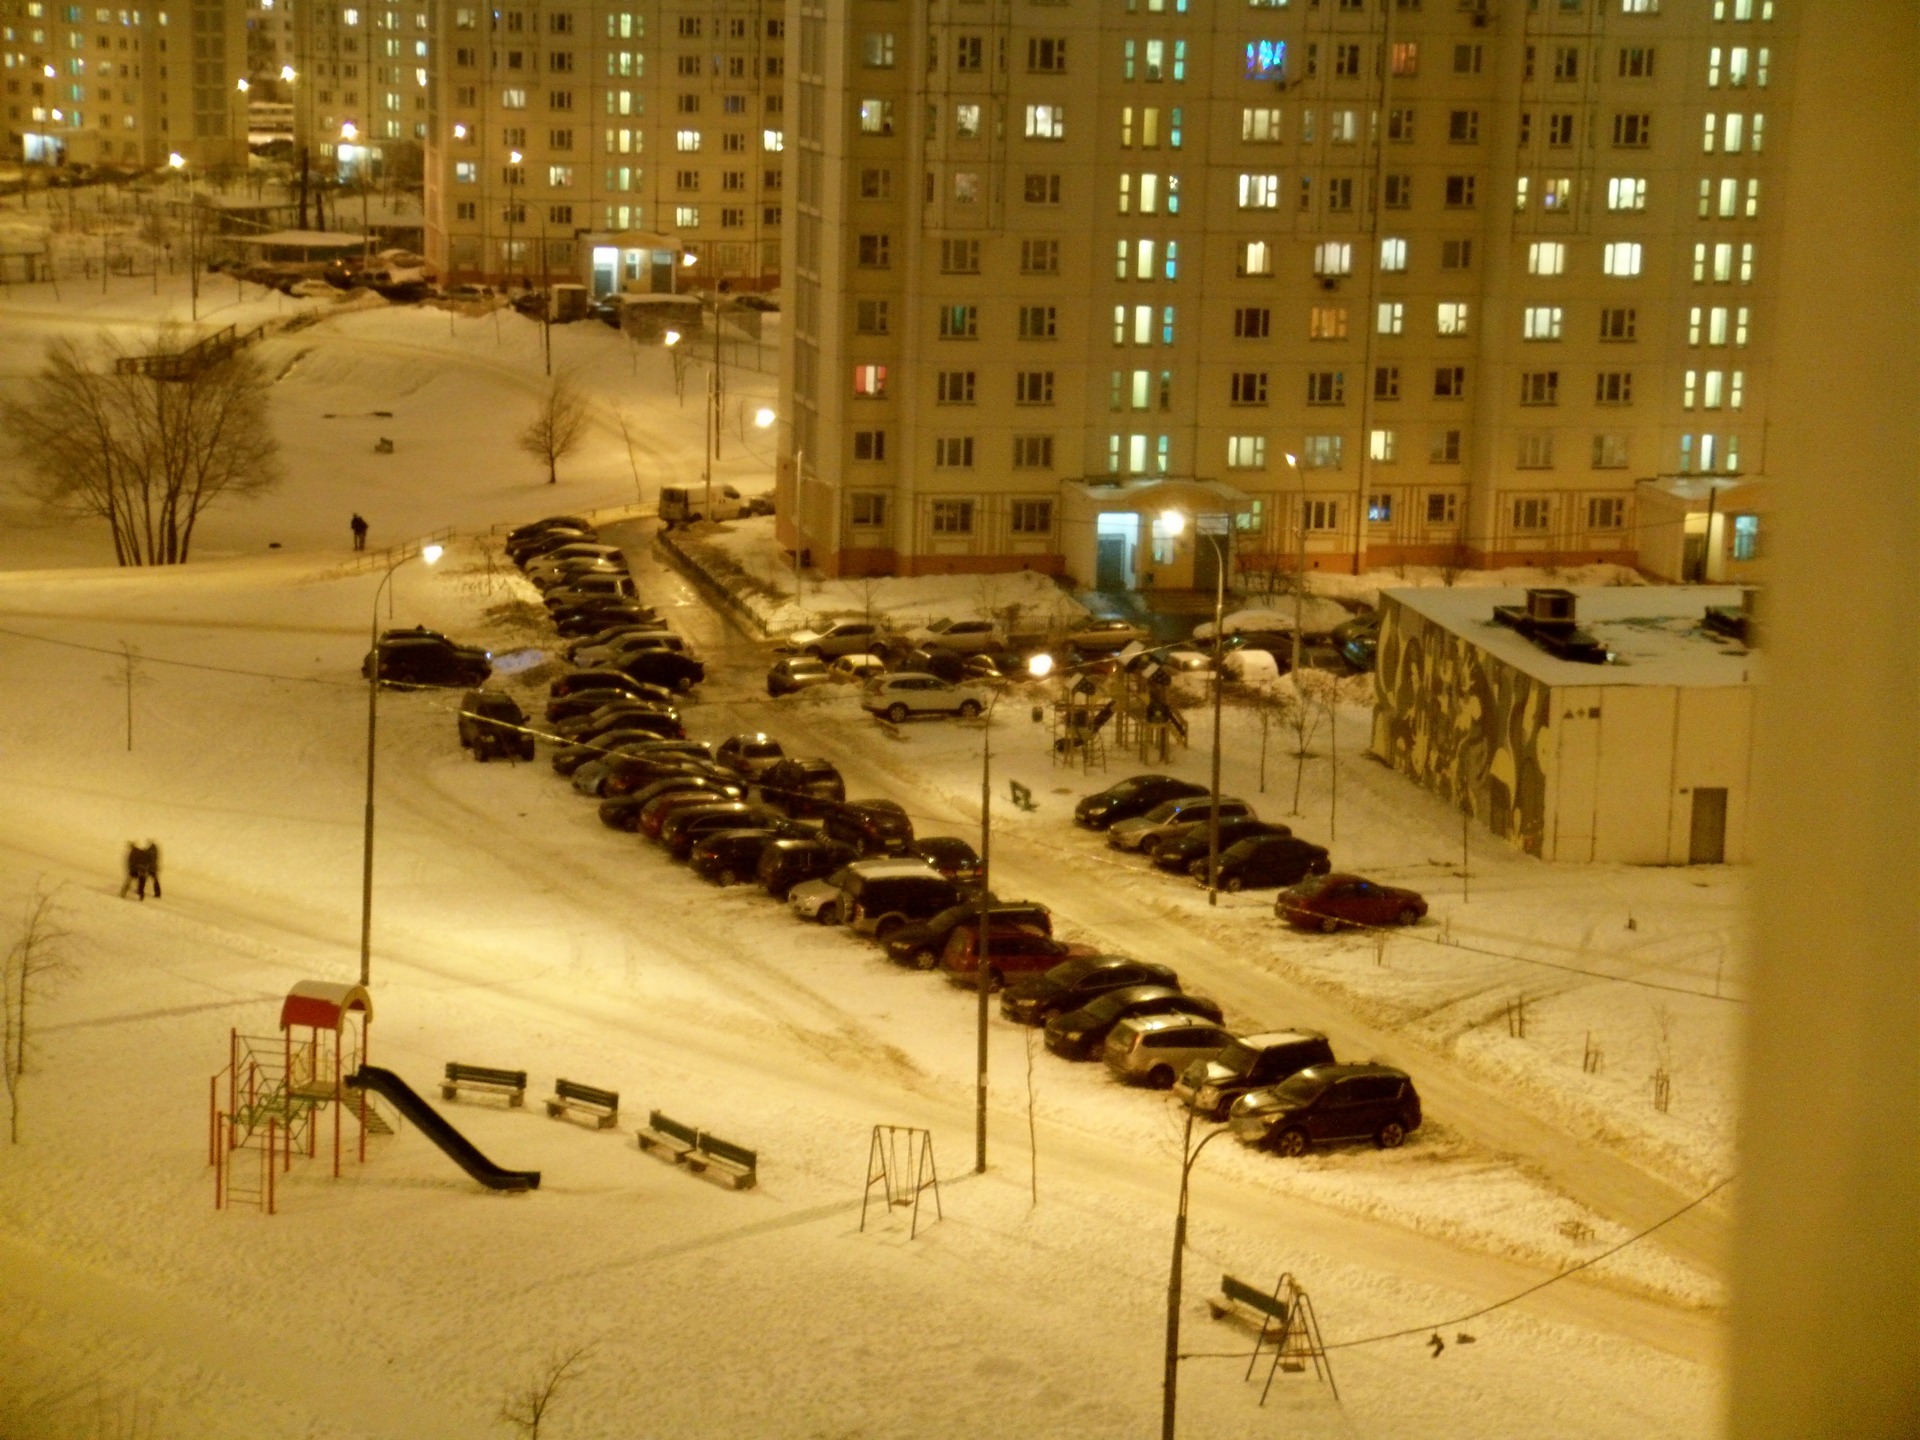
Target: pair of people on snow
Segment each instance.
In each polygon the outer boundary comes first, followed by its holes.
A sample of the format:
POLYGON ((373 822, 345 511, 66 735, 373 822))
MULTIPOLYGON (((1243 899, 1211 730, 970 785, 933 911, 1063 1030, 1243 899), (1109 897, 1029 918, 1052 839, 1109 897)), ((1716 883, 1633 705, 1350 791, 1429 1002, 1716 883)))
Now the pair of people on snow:
POLYGON ((129 842, 126 858, 126 877, 120 893, 124 899, 130 889, 136 890, 138 898, 145 900, 147 882, 152 881, 154 898, 161 898, 160 867, 159 848, 156 841, 149 839, 144 846, 136 842, 129 842))

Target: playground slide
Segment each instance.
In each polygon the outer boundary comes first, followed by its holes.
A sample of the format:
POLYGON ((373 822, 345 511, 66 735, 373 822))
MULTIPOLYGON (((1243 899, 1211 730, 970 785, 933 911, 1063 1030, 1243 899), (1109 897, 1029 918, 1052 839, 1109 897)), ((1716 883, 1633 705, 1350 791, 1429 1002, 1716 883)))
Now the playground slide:
POLYGON ((494 1164, 441 1116, 399 1076, 381 1067, 363 1066, 348 1080, 349 1085, 363 1087, 385 1097, 418 1129, 477 1182, 496 1191, 524 1191, 539 1188, 541 1172, 504 1169, 494 1164))

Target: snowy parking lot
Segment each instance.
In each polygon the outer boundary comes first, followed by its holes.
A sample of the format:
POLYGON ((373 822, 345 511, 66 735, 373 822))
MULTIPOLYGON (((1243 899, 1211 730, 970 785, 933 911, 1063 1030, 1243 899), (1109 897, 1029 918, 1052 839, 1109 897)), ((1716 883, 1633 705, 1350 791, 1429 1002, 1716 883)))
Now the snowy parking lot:
MULTIPOLYGON (((408 560, 392 573, 392 624, 426 624, 504 655, 537 641, 508 603, 533 593, 492 561, 485 531, 542 513, 638 503, 699 471, 700 411, 677 406, 668 367, 597 325, 555 334, 602 410, 595 442, 556 488, 509 441, 541 366, 529 324, 419 310, 366 310, 268 342, 291 478, 282 492, 210 522, 205 560, 175 571, 112 572, 83 527, 15 526, 0 552, 0 679, 13 702, 0 781, 0 914, 13 929, 36 887, 54 891, 66 960, 35 1004, 18 1144, 0 1150, 0 1282, 7 1294, 0 1431, 10 1435, 465 1436, 502 1431, 501 1406, 567 1354, 585 1351, 546 1428, 554 1436, 963 1434, 1137 1436, 1157 1422, 1169 1245, 1182 1156, 1175 1102, 1046 1055, 1035 1032, 991 1017, 988 1172, 973 1176, 974 1000, 838 929, 804 926, 748 886, 719 891, 598 818, 544 763, 473 765, 455 741, 455 691, 381 697, 370 1057, 430 1095, 447 1060, 527 1069, 535 1092, 524 1111, 471 1102, 437 1107, 496 1162, 544 1173, 533 1195, 484 1193, 411 1129, 370 1142, 366 1163, 297 1159, 279 1182, 278 1215, 215 1210, 207 1152, 208 1078, 225 1063, 229 1031, 267 1036, 292 983, 356 975, 367 693, 357 677, 379 573, 347 563, 345 515, 368 513, 380 542, 450 526, 460 534, 438 567, 408 560), (935 1138, 941 1218, 859 1220, 873 1125, 925 1126, 935 1138), (759 1151, 758 1188, 731 1194, 638 1152, 631 1131, 654 1106, 759 1151), (557 1075, 620 1091, 624 1125, 601 1133, 547 1119, 538 1104, 557 1075), (165 847, 165 900, 118 898, 120 849, 151 834, 165 847), (391 408, 398 456, 333 443, 343 416, 391 408)), ((1194 1167, 1180 1398, 1185 1431, 1215 1435, 1684 1437, 1707 1433, 1717 1403, 1726 1191, 1604 1259, 1732 1174, 1733 1044, 1741 994, 1740 871, 1544 865, 1460 828, 1458 816, 1364 755, 1366 704, 1349 697, 1301 767, 1251 705, 1225 707, 1222 787, 1332 852, 1336 865, 1424 893, 1430 917, 1384 937, 1299 935, 1276 925, 1270 890, 1218 898, 1071 826, 1073 800, 1146 767, 1206 780, 1204 741, 1151 768, 1114 754, 1102 770, 1063 765, 1017 689, 991 718, 876 725, 840 685, 770 701, 762 681, 774 647, 735 628, 659 557, 648 517, 610 523, 643 593, 706 659, 710 677, 683 713, 697 740, 759 729, 840 766, 852 794, 900 801, 920 832, 978 838, 982 740, 993 745, 993 888, 1052 906, 1059 935, 1173 965, 1239 1029, 1321 1028, 1341 1057, 1400 1065, 1419 1085, 1428 1121, 1400 1151, 1347 1147, 1291 1161, 1212 1144, 1194 1167), (1285 1373, 1264 1408, 1243 1376, 1253 1331, 1207 1315, 1222 1272, 1268 1290, 1284 1270, 1311 1292, 1340 1390, 1285 1373)), ((17 295, 8 373, 29 369, 34 307, 17 295)), ((735 448, 726 478, 762 489, 768 460, 735 448)), ((541 666, 497 678, 535 712, 541 666)))

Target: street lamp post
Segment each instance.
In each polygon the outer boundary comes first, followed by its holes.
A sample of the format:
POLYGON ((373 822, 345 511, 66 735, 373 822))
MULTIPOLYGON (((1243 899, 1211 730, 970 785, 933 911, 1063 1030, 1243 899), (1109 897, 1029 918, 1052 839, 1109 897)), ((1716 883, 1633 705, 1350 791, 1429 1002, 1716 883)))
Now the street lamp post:
POLYGON ((515 256, 514 251, 513 229, 516 217, 515 187, 518 174, 523 161, 523 153, 515 149, 509 151, 507 172, 506 239, 504 259, 505 281, 507 288, 511 287, 511 271, 515 256))
POLYGON ((368 667, 368 721, 365 769, 366 777, 363 841, 363 863, 360 948, 360 984, 370 985, 370 960, 375 802, 375 767, 377 720, 377 699, 380 685, 381 657, 378 608, 380 599, 397 568, 416 552, 429 566, 437 562, 444 550, 438 544, 427 544, 415 552, 403 549, 388 565, 373 598, 370 653, 368 667))
POLYGON ((197 322, 197 305, 199 288, 197 246, 197 208, 194 203, 189 163, 185 156, 178 152, 171 152, 168 158, 169 167, 181 173, 186 197, 188 226, 190 293, 190 318, 197 322))
MULTIPOLYGON (((1226 548, 1217 534, 1201 530, 1197 518, 1195 524, 1196 541, 1203 536, 1213 548, 1216 564, 1216 602, 1214 607, 1212 668, 1213 674, 1211 801, 1208 825, 1208 905, 1217 905, 1219 848, 1219 811, 1220 805, 1223 661, 1224 579, 1227 566, 1226 548)), ((1176 538, 1184 528, 1186 517, 1182 512, 1170 510, 1162 515, 1163 527, 1176 538)))
POLYGON ((1297 535, 1295 594, 1295 622, 1292 639, 1291 671, 1297 690, 1302 659, 1302 646, 1301 631, 1305 567, 1306 499, 1303 474, 1293 453, 1287 453, 1284 458, 1294 471, 1298 491, 1296 507, 1297 535))
POLYGON ((358 133, 356 124, 350 121, 341 126, 342 153, 351 148, 358 151, 358 159, 355 169, 357 183, 362 199, 363 221, 363 275, 371 260, 371 239, 368 194, 368 168, 370 152, 367 147, 353 145, 358 133))
POLYGON ((1176 1424, 1180 1313, 1183 1278, 1183 1258, 1187 1227, 1190 1174, 1204 1146, 1228 1130, 1224 1124, 1203 1136, 1197 1146, 1192 1143, 1193 1114, 1188 1112, 1183 1133, 1181 1170, 1174 1238, 1168 1284, 1163 1387, 1162 1440, 1174 1440, 1176 1424))
MULTIPOLYGON (((990 906, 991 808, 991 722, 999 700, 1005 694, 1006 680, 996 686, 983 717, 980 870, 977 904, 976 974, 977 1016, 976 1136, 975 1173, 984 1173, 987 1167, 986 1151, 988 1076, 989 1003, 991 988, 990 906)), ((1052 657, 1042 652, 1028 659, 1028 673, 1035 678, 1043 678, 1052 670, 1052 657)))

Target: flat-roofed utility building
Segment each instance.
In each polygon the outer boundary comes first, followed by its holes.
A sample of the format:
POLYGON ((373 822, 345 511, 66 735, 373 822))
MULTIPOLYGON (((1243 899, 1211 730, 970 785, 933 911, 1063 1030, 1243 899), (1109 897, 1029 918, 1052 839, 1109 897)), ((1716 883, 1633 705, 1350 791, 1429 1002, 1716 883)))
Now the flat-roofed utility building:
POLYGON ((1383 592, 1371 750, 1406 777, 1467 810, 1476 822, 1527 853, 1547 860, 1671 865, 1743 862, 1750 858, 1753 697, 1759 661, 1745 592, 1737 587, 1629 587, 1529 592, 1518 588, 1417 588, 1383 592), (1562 657, 1583 648, 1605 655, 1603 664, 1562 657), (1562 618, 1529 626, 1529 604, 1537 614, 1558 610, 1562 618), (1500 606, 1521 628, 1495 617, 1500 606))

